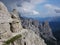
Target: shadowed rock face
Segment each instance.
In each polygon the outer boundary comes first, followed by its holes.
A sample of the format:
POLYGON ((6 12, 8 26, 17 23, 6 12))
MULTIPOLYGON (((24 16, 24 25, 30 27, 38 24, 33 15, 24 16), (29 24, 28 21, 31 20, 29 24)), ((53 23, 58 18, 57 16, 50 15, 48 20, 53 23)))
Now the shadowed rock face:
POLYGON ((46 22, 48 21, 44 22, 42 30, 43 34, 42 34, 45 38, 49 40, 51 38, 55 40, 57 39, 53 36, 52 31, 50 27, 48 22, 46 22))
POLYGON ((23 21, 22 22, 22 26, 26 29, 32 29, 35 33, 43 38, 48 45, 57 45, 57 42, 55 41, 57 41, 55 37, 53 35, 52 30, 49 25, 48 21, 42 22, 44 23, 40 23, 36 20, 28 19, 22 19, 23 21))
MULTIPOLYGON (((0 20, 1 22, 0 22, 0 45, 6 44, 6 45, 46 45, 43 39, 36 34, 36 35, 34 31, 27 29, 22 28, 21 21, 19 17, 19 15, 18 12, 15 9, 10 14, 5 6, 1 1, 0 4, 1 7, 0 7, 0 17, 1 19, 0 20), (19 35, 21 35, 21 38, 19 38, 19 35), (16 36, 17 34, 18 36, 16 36), (13 39, 13 38, 15 38, 13 39), (6 8, 6 9, 5 8, 6 8), (5 13, 6 12, 6 13, 5 13), (15 40, 14 40, 15 39, 15 40)), ((34 29, 35 29, 35 26, 34 26, 34 29)), ((30 26, 30 24, 28 24, 30 26)), ((33 28, 31 27, 31 29, 33 28)), ((27 22, 28 23, 28 22, 27 22)))
POLYGON ((57 45, 57 41, 55 37, 53 36, 52 29, 50 27, 48 22, 46 20, 43 24, 42 29, 41 27, 42 32, 41 30, 41 35, 43 38, 43 40, 44 38, 47 44, 48 45, 57 45))
POLYGON ((31 29, 33 31, 38 35, 40 35, 40 32, 38 26, 39 28, 39 22, 37 20, 37 23, 35 19, 34 21, 31 19, 22 19, 22 24, 23 28, 27 29, 31 29))

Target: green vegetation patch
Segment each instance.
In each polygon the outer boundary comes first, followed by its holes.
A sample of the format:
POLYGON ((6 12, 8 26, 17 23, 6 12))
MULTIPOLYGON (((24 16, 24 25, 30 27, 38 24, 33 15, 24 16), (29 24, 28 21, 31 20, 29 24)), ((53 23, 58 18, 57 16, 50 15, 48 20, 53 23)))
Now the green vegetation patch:
POLYGON ((6 41, 5 41, 3 45, 8 45, 18 39, 22 37, 23 36, 19 34, 15 36, 6 41))

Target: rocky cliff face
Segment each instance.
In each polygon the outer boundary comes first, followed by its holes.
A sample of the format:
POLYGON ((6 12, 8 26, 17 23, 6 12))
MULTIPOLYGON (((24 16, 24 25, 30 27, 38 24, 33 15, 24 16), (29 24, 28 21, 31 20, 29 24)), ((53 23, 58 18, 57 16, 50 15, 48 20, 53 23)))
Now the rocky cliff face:
POLYGON ((35 33, 43 38, 47 44, 48 45, 57 45, 57 41, 55 37, 53 35, 52 30, 49 25, 49 22, 47 21, 40 23, 39 21, 31 19, 25 19, 27 18, 23 19, 22 20, 22 24, 23 28, 28 29, 32 29, 35 33))
POLYGON ((57 45, 57 39, 53 36, 52 29, 50 27, 48 22, 46 21, 41 25, 44 25, 40 27, 42 27, 40 33, 41 31, 41 35, 43 38, 43 40, 44 38, 47 44, 48 45, 57 45))
POLYGON ((31 19, 22 19, 22 24, 23 28, 27 29, 31 29, 33 31, 38 35, 40 36, 40 32, 38 28, 39 24, 40 23, 36 21, 38 20, 34 20, 34 21, 31 19))
POLYGON ((8 11, 5 5, 1 2, 0 3, 0 45, 46 45, 43 39, 36 34, 35 33, 34 31, 27 29, 23 29, 22 24, 21 26, 21 21, 19 17, 19 15, 15 9, 10 13, 8 11))

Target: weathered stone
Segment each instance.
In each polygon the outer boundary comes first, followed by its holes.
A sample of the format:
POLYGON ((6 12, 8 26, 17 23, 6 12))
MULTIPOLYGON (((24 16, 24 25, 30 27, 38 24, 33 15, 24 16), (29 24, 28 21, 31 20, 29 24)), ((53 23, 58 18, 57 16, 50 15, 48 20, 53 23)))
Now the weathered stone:
POLYGON ((45 36, 47 40, 49 37, 54 39, 55 40, 57 39, 53 36, 52 31, 50 27, 48 22, 46 21, 45 20, 44 26, 43 33, 45 33, 45 34, 44 38, 45 36), (47 36, 48 36, 48 37, 47 38, 47 36))
POLYGON ((15 9, 13 9, 13 11, 11 13, 13 19, 19 19, 20 20, 18 11, 15 9))
POLYGON ((1 2, 0 3, 0 10, 5 11, 3 12, 8 12, 8 11, 5 5, 1 2))
POLYGON ((0 3, 0 38, 2 39, 6 39, 10 37, 11 35, 10 27, 9 23, 13 22, 12 21, 11 15, 9 13, 5 5, 1 2, 0 3))
POLYGON ((41 27, 42 32, 41 30, 41 35, 47 44, 48 45, 57 45, 57 41, 55 37, 53 35, 52 30, 49 25, 48 21, 46 21, 42 24, 44 25, 41 27))
MULTIPOLYGON (((14 9, 13 12, 11 13, 11 15, 9 14, 9 12, 8 12, 7 8, 4 5, 2 2, 0 2, 0 6, 2 6, 0 7, 0 40, 1 42, 0 42, 0 45, 3 45, 5 42, 6 44, 9 43, 9 45, 46 45, 43 39, 36 34, 36 35, 34 31, 28 29, 24 29, 22 28, 21 21, 19 17, 19 15, 18 12, 14 9), (18 39, 17 37, 15 37, 16 35, 22 35, 22 38, 20 38, 18 39), (12 41, 10 40, 8 40, 12 38, 12 41), (13 37, 15 37, 13 40, 13 37), (9 41, 11 41, 10 43, 9 41), (15 39, 15 40, 14 40, 15 39), (7 42, 6 42, 7 41, 7 42)), ((36 29, 36 30, 38 30, 36 29)))
POLYGON ((23 19, 23 24, 22 22, 23 27, 27 29, 31 29, 33 31, 38 35, 42 37, 46 42, 50 41, 51 42, 49 45, 53 45, 54 44, 54 45, 56 44, 56 39, 53 35, 52 30, 49 25, 49 22, 47 21, 40 23, 36 20, 28 19, 23 19), (52 43, 54 43, 52 44, 51 43, 52 43))
POLYGON ((11 28, 12 32, 20 32, 18 31, 22 30, 22 26, 21 23, 18 12, 14 9, 11 14, 11 16, 13 20, 11 24, 11 28))
POLYGON ((23 20, 22 24, 23 28, 32 30, 33 31, 38 35, 40 36, 40 32, 38 26, 39 26, 39 22, 37 20, 37 23, 34 19, 34 21, 31 19, 23 19, 23 20))
POLYGON ((11 16, 8 11, 4 4, 1 2, 0 3, 0 23, 12 22, 11 16))
POLYGON ((20 33, 17 33, 23 35, 21 36, 23 37, 14 42, 14 45, 46 45, 44 42, 44 40, 36 34, 34 34, 36 33, 31 30, 23 29, 22 29, 20 33))
POLYGON ((1 37, 0 38, 2 39, 6 38, 6 39, 10 37, 11 35, 10 27, 9 23, 4 23, 0 24, 0 33, 1 37))

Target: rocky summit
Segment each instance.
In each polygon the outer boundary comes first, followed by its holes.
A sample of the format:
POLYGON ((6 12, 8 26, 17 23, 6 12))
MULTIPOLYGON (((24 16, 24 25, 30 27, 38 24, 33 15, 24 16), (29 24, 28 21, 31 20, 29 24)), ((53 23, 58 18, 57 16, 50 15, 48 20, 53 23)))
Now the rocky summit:
MULTIPOLYGON (((21 24, 21 21, 19 17, 19 13, 15 10, 17 9, 13 9, 13 11, 12 12, 8 12, 7 8, 1 1, 0 4, 0 45, 45 45, 47 44, 43 41, 45 40, 43 39, 33 31, 31 30, 33 29, 24 29, 21 24)), ((36 30, 37 30, 37 29, 36 28, 36 30)))
POLYGON ((42 22, 40 22, 31 18, 25 18, 27 17, 20 19, 22 20, 22 24, 23 28, 28 29, 30 29, 36 33, 34 34, 36 34, 44 39, 47 45, 57 45, 57 40, 54 36, 52 32, 52 30, 50 26, 49 27, 49 22, 48 21, 42 22))

